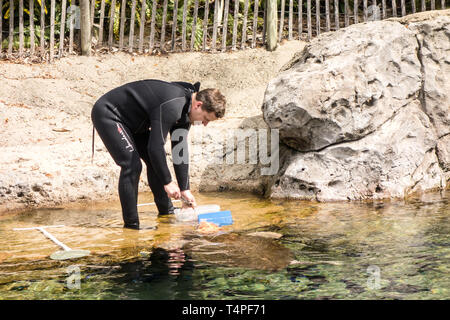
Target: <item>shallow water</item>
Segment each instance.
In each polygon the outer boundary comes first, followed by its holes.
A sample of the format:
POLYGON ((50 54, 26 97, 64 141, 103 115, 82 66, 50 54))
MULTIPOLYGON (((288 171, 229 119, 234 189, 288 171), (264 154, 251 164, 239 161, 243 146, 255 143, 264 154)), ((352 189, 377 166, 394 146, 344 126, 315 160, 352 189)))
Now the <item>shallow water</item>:
MULTIPOLYGON (((215 234, 202 235, 193 223, 179 223, 172 217, 157 217, 154 207, 140 207, 141 224, 157 228, 138 231, 123 229, 119 202, 90 206, 40 210, 0 216, 0 299, 446 299, 450 298, 450 191, 441 193, 427 194, 415 199, 368 202, 318 203, 280 200, 268 201, 252 195, 237 193, 211 193, 197 195, 198 204, 220 204, 223 210, 231 210, 235 222, 215 234), (65 227, 46 229, 72 249, 91 250, 91 255, 75 260, 55 261, 48 258, 52 253, 61 249, 37 230, 12 231, 16 228, 61 224, 65 227), (283 236, 278 239, 249 235, 257 231, 274 232, 283 236)), ((151 202, 151 196, 143 193, 139 202, 151 202)))

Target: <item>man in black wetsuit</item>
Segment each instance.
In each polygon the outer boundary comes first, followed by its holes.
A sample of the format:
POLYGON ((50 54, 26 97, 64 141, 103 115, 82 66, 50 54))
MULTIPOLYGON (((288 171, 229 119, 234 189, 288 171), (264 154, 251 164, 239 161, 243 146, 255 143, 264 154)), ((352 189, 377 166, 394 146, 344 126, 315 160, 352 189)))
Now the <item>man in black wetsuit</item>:
POLYGON ((224 116, 226 103, 225 98, 217 89, 207 89, 199 91, 200 83, 191 84, 184 82, 168 82, 157 80, 140 80, 123 85, 108 92, 98 99, 93 108, 91 115, 94 126, 113 159, 121 168, 119 180, 119 194, 125 228, 140 229, 137 207, 138 185, 142 166, 140 158, 144 161, 147 167, 147 176, 149 185, 153 193, 158 212, 162 215, 173 213, 174 209, 170 198, 178 199, 182 198, 192 206, 196 205, 195 199, 189 189, 187 135, 191 124, 198 123, 205 125, 224 116), (173 181, 167 165, 164 145, 169 132, 172 138, 172 155, 175 173, 178 185, 173 181), (178 154, 174 154, 174 148, 181 143, 175 150, 182 150, 178 154))

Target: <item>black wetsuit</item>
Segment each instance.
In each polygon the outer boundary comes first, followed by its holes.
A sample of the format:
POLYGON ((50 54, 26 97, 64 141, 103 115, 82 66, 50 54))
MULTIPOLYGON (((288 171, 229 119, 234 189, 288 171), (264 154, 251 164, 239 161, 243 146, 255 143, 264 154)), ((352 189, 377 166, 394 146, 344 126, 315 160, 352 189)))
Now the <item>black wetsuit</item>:
MULTIPOLYGON (((163 187, 172 181, 170 172, 167 165, 164 146, 168 133, 173 133, 177 128, 177 141, 172 141, 172 151, 178 143, 184 143, 182 150, 187 151, 187 134, 190 127, 189 115, 192 93, 199 90, 199 82, 194 85, 183 82, 166 82, 158 80, 142 80, 125 84, 106 93, 94 104, 91 115, 94 126, 106 147, 116 163, 121 169, 119 180, 119 195, 125 227, 139 228, 139 219, 137 211, 138 184, 142 168, 141 159, 145 162, 147 169, 147 178, 160 214, 172 213, 174 209, 171 201, 163 187)), ((180 191, 189 190, 188 162, 176 163, 174 160, 174 168, 180 191)), ((181 155, 184 159, 189 158, 187 154, 181 155)))

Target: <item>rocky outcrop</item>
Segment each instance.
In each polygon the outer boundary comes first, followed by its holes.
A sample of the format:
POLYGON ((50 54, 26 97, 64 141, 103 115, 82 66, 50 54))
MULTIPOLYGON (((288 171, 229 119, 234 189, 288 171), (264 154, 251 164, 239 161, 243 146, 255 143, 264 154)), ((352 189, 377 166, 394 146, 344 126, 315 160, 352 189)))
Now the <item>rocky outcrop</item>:
POLYGON ((450 9, 427 17, 421 15, 353 25, 333 33, 326 33, 315 39, 301 52, 283 68, 281 73, 268 84, 263 105, 264 119, 271 128, 279 130, 281 141, 284 145, 281 159, 282 169, 268 182, 267 191, 271 197, 288 197, 323 201, 399 197, 418 191, 447 187, 450 179, 450 9))

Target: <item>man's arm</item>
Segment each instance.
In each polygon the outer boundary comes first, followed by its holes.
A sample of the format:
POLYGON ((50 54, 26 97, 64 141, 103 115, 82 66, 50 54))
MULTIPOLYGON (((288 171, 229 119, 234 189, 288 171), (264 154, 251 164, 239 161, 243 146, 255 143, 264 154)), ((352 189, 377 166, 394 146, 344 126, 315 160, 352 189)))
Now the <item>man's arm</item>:
POLYGON ((189 162, 188 139, 188 135, 189 123, 185 126, 181 127, 176 127, 171 131, 172 157, 174 168, 179 187, 181 191, 189 190, 189 162))

